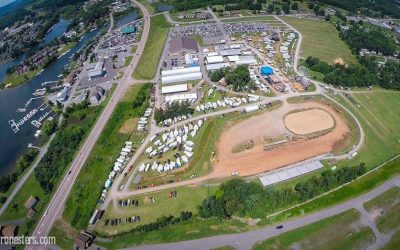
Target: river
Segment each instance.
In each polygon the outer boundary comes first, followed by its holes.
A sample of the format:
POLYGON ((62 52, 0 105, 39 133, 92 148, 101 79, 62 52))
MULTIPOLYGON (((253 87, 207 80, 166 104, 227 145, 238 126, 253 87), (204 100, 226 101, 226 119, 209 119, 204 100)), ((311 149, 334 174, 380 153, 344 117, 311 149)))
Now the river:
MULTIPOLYGON (((24 108, 28 100, 33 97, 32 93, 37 89, 43 88, 41 84, 45 82, 57 80, 66 65, 70 63, 72 55, 83 47, 88 40, 96 36, 100 29, 85 33, 82 38, 71 50, 51 64, 40 74, 30 80, 26 83, 10 89, 4 89, 0 91, 0 145, 0 175, 4 175, 10 173, 14 168, 17 158, 28 149, 27 146, 30 143, 37 143, 34 137, 37 128, 30 123, 34 120, 39 120, 39 118, 52 110, 45 104, 43 98, 39 98, 32 101, 26 108, 26 112, 16 112, 20 108, 24 108), (38 112, 25 122, 19 126, 19 131, 15 134, 9 124, 9 120, 19 121, 34 109, 38 112)), ((18 63, 19 59, 0 64, 0 81, 4 76, 6 68, 14 63, 18 63)), ((59 32, 54 29, 48 35, 52 32, 59 32)), ((54 112, 49 114, 53 115, 54 112)))
POLYGON ((70 20, 66 20, 62 19, 57 23, 55 24, 47 34, 43 41, 45 44, 49 44, 50 42, 64 34, 68 26, 71 22, 70 20))
POLYGON ((118 28, 128 23, 135 21, 138 17, 138 13, 135 11, 131 11, 133 12, 130 12, 126 15, 123 16, 116 19, 116 23, 115 24, 117 28, 118 28))

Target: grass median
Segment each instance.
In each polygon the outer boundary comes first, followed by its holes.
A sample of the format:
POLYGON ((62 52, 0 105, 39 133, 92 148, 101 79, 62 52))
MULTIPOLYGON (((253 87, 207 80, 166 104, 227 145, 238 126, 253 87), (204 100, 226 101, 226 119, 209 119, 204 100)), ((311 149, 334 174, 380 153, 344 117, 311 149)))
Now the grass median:
POLYGON ((163 15, 152 16, 150 23, 151 25, 149 33, 147 42, 144 49, 143 53, 137 66, 133 74, 133 78, 140 80, 149 80, 153 79, 156 75, 157 70, 160 59, 164 46, 166 40, 168 35, 168 31, 170 26, 166 21, 163 15))
POLYGON ((145 134, 137 131, 130 133, 121 133, 121 128, 124 124, 126 120, 136 117, 140 117, 147 106, 149 95, 140 107, 132 108, 132 103, 134 99, 138 94, 141 88, 148 88, 149 93, 151 84, 143 84, 141 85, 133 85, 118 104, 107 124, 101 134, 77 178, 74 184, 66 203, 66 207, 64 211, 63 218, 73 226, 79 229, 86 228, 87 224, 100 196, 104 184, 116 158, 117 158, 126 141, 131 140, 137 148, 145 134))

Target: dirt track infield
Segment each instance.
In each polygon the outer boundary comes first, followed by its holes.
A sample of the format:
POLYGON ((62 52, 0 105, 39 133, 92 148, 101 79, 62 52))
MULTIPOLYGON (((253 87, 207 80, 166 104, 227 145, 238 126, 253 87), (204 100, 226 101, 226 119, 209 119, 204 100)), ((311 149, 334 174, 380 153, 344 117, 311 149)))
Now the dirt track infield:
POLYGON ((213 166, 214 168, 209 177, 214 178, 219 178, 228 176, 237 171, 242 176, 246 176, 253 175, 275 169, 319 155, 330 152, 334 144, 342 139, 346 133, 350 132, 349 128, 339 115, 331 107, 315 102, 291 104, 286 103, 278 109, 255 116, 232 126, 226 129, 219 140, 217 145, 216 156, 213 166), (294 141, 264 152, 265 137, 276 138, 289 133, 284 124, 284 117, 290 112, 303 109, 317 109, 327 113, 335 123, 335 127, 328 133, 316 138, 304 140, 294 141), (250 140, 254 140, 254 147, 245 151, 237 153, 232 153, 232 148, 239 144, 247 142, 250 140))
POLYGON ((301 135, 305 135, 332 128, 334 125, 334 121, 331 115, 327 112, 323 110, 319 109, 312 109, 299 112, 291 113, 285 116, 284 121, 287 129, 296 134, 301 135))

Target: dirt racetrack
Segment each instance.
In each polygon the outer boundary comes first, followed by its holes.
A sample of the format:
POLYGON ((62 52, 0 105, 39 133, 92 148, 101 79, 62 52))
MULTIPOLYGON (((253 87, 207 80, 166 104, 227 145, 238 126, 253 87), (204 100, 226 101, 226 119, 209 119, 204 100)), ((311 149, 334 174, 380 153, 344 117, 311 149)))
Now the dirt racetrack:
POLYGON ((253 175, 271 170, 310 158, 330 152, 334 144, 342 139, 350 130, 346 123, 342 119, 331 107, 315 102, 291 104, 286 103, 281 107, 275 110, 269 112, 265 112, 234 125, 225 130, 217 144, 216 157, 213 166, 213 170, 209 177, 214 178, 219 178, 228 176, 237 171, 242 176, 246 176, 253 175), (285 127, 284 120, 285 115, 292 111, 302 109, 318 109, 324 112, 328 112, 330 117, 334 120, 335 126, 330 132, 316 138, 293 141, 264 152, 265 137, 275 138, 280 137, 284 134, 291 134, 285 127), (232 148, 239 144, 250 141, 248 140, 254 140, 254 146, 247 150, 237 153, 232 153, 232 148))
POLYGON ((327 112, 323 110, 319 109, 311 109, 303 111, 291 113, 285 116, 284 121, 287 129, 294 133, 298 135, 305 135, 332 128, 334 125, 334 121, 331 115, 327 112))

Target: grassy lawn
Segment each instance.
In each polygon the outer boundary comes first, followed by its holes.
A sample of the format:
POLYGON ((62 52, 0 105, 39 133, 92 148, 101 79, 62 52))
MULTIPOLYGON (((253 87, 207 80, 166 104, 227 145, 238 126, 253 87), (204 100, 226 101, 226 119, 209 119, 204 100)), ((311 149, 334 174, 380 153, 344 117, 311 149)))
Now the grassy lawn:
POLYGON ((191 36, 194 40, 196 40, 199 46, 200 47, 204 47, 204 43, 202 37, 200 35, 196 34, 195 34, 191 36))
POLYGON ((58 53, 60 55, 64 54, 66 52, 75 46, 77 42, 69 42, 68 44, 64 45, 58 53))
POLYGON ((124 67, 130 66, 128 65, 131 63, 133 56, 131 55, 126 57, 125 56, 124 63, 124 67))
POLYGON ((166 21, 164 15, 159 15, 157 16, 151 17, 151 25, 149 34, 148 38, 142 57, 135 70, 132 76, 136 79, 143 79, 148 80, 154 78, 156 74, 157 69, 164 46, 166 39, 168 35, 168 31, 170 26, 166 21))
MULTIPOLYGON (((79 228, 85 228, 93 210, 96 205, 105 181, 106 181, 108 174, 120 152, 121 148, 125 145, 125 141, 132 140, 134 146, 138 146, 146 134, 135 131, 132 134, 120 133, 120 130, 126 120, 142 115, 142 107, 134 109, 132 109, 132 101, 139 91, 143 84, 141 85, 133 85, 127 92, 122 100, 117 106, 107 124, 101 134, 77 178, 66 202, 66 207, 64 211, 63 218, 73 226, 79 228)), ((146 101, 143 105, 147 105, 146 101)))
POLYGON ((396 231, 390 240, 386 245, 381 248, 381 250, 387 250, 400 249, 400 230, 399 230, 397 231, 396 231))
POLYGON ((298 229, 293 230, 259 243, 253 247, 254 250, 269 249, 350 249, 364 249, 370 245, 375 241, 375 237, 372 231, 368 226, 364 225, 360 222, 360 215, 358 211, 353 209, 343 213, 311 224, 298 229))
POLYGON ((390 189, 381 195, 372 200, 369 201, 364 204, 365 209, 371 214, 375 216, 375 222, 379 230, 383 233, 389 233, 394 230, 399 230, 400 228, 399 224, 400 218, 400 187, 395 187, 390 189))
POLYGON ((337 164, 342 165, 356 164, 360 162, 365 162, 368 169, 371 168, 389 159, 400 152, 400 120, 398 115, 400 111, 400 92, 380 91, 371 91, 370 93, 356 94, 352 95, 360 106, 359 108, 355 107, 346 97, 336 96, 335 99, 345 106, 355 115, 362 125, 365 135, 365 142, 361 149, 359 150, 358 155, 349 161, 342 161, 337 164))
POLYGON ((155 14, 156 12, 155 6, 152 4, 148 2, 150 1, 144 0, 140 0, 139 2, 143 4, 150 14, 155 14))
POLYGON ((241 17, 235 18, 221 18, 221 21, 224 22, 243 22, 260 21, 264 21, 272 23, 278 23, 283 25, 283 23, 272 16, 265 15, 267 16, 251 16, 240 18, 241 17))
POLYGON ((10 87, 14 87, 20 84, 22 84, 36 76, 36 74, 42 70, 41 68, 35 70, 29 71, 26 73, 20 75, 16 75, 15 73, 12 74, 7 76, 3 81, 2 84, 5 86, 10 87))
POLYGON ((106 242, 96 242, 97 245, 103 246, 109 249, 114 249, 143 244, 154 244, 164 242, 172 242, 181 241, 183 238, 187 240, 201 238, 213 235, 218 235, 222 234, 243 232, 249 228, 247 225, 241 222, 233 220, 223 220, 215 218, 204 220, 195 218, 186 222, 165 227, 158 230, 147 233, 140 233, 136 232, 123 234, 119 236, 111 237, 112 241, 106 242))
POLYGON ((190 211, 195 214, 197 214, 197 208, 206 197, 213 195, 217 187, 191 186, 187 187, 180 187, 171 189, 167 189, 160 192, 136 196, 128 198, 140 201, 138 207, 133 206, 119 207, 117 211, 113 209, 113 205, 111 202, 105 214, 101 221, 96 224, 95 231, 102 235, 106 235, 115 234, 128 231, 140 224, 147 224, 156 221, 156 219, 164 215, 166 216, 170 215, 177 216, 183 211, 190 211), (126 217, 132 216, 137 215, 141 216, 141 223, 123 223, 117 226, 110 226, 112 225, 105 226, 104 223, 105 219, 122 218, 122 220, 126 217), (171 198, 169 196, 169 192, 177 190, 177 197, 171 198), (154 203, 148 201, 151 196, 155 199, 154 203))
MULTIPOLYGON (((40 201, 37 205, 38 208, 44 207, 44 203, 43 199, 45 199, 45 194, 35 177, 33 173, 27 180, 22 187, 20 192, 17 193, 17 194, 0 218, 0 221, 6 221, 18 219, 23 218, 28 218, 26 216, 28 211, 25 207, 25 201, 31 196, 38 197, 40 201)), ((40 210, 38 209, 35 208, 35 210, 40 210)))
POLYGON ((334 60, 340 57, 344 60, 344 62, 349 64, 353 63, 353 64, 357 63, 355 56, 351 52, 351 51, 343 41, 339 37, 339 33, 332 24, 322 21, 306 19, 300 19, 292 17, 282 17, 282 19, 295 28, 303 35, 303 39, 302 43, 300 56, 304 58, 311 56, 317 57, 329 63, 334 63, 334 60))
POLYGON ((137 49, 138 46, 136 45, 132 45, 130 52, 131 53, 135 53, 137 49))
POLYGON ((75 236, 76 237, 78 235, 78 231, 70 227, 65 221, 61 220, 57 220, 50 231, 49 236, 54 236, 56 239, 56 244, 62 249, 73 249, 75 236))

